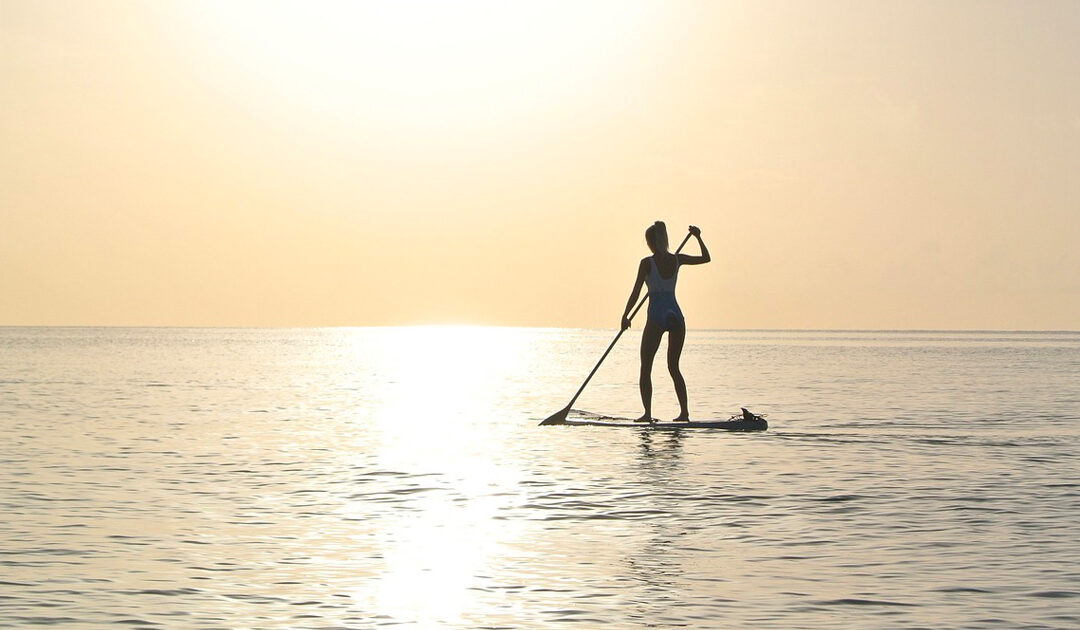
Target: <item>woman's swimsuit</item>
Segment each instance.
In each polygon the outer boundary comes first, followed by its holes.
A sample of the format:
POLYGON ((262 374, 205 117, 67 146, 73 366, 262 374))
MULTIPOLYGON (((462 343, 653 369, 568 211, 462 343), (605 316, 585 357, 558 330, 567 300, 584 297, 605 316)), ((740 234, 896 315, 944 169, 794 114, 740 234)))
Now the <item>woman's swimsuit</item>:
POLYGON ((676 255, 676 265, 674 273, 668 279, 661 276, 654 257, 650 257, 650 270, 646 278, 646 284, 648 289, 649 301, 647 318, 648 322, 658 325, 662 331, 668 331, 685 325, 684 317, 675 297, 675 289, 678 273, 678 258, 676 255))

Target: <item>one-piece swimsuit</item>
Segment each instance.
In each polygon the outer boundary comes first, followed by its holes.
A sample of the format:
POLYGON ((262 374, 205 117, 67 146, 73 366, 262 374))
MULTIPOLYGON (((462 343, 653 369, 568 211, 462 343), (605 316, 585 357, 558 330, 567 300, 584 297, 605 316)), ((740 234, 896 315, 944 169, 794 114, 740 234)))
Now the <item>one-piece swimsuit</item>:
POLYGON ((662 331, 669 331, 675 328, 685 325, 684 317, 675 297, 675 289, 679 267, 677 255, 675 272, 668 279, 661 276, 654 257, 650 257, 650 270, 646 278, 649 297, 648 313, 647 317, 648 322, 657 324, 662 331))

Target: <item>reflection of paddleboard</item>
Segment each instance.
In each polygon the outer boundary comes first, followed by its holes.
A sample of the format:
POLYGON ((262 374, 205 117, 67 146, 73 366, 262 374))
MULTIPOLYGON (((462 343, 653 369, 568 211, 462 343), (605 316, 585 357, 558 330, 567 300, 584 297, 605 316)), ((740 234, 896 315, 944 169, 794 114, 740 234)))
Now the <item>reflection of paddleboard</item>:
POLYGON ((767 430, 768 424, 764 418, 743 409, 743 413, 734 415, 726 420, 717 419, 699 420, 693 420, 689 422, 665 422, 643 423, 634 422, 632 418, 628 418, 598 414, 579 410, 571 410, 566 420, 560 424, 574 426, 623 427, 656 430, 701 429, 717 429, 742 432, 767 430))

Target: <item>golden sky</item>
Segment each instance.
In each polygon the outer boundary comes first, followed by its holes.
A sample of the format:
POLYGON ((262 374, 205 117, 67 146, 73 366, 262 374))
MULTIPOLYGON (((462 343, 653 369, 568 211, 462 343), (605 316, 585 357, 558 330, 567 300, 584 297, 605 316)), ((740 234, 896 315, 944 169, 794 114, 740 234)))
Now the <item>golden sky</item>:
POLYGON ((690 328, 873 328, 1080 329, 1080 3, 1074 2, 423 2, 0 2, 0 325, 358 325, 456 323, 615 327, 645 248, 642 231, 655 219, 667 220, 676 244, 690 222, 701 227, 714 263, 683 272, 679 294, 690 328))

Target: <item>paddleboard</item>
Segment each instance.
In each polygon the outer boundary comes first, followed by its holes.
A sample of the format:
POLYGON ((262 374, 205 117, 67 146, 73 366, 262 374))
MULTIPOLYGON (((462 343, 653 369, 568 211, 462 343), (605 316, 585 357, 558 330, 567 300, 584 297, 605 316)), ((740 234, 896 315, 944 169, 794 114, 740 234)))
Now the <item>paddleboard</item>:
POLYGON ((739 432, 764 431, 768 429, 768 424, 764 417, 745 411, 741 414, 736 414, 725 420, 721 419, 694 420, 687 422, 665 422, 643 423, 634 422, 632 418, 628 418, 606 415, 580 410, 571 410, 569 415, 562 425, 572 426, 620 427, 653 430, 708 429, 715 429, 739 432))

